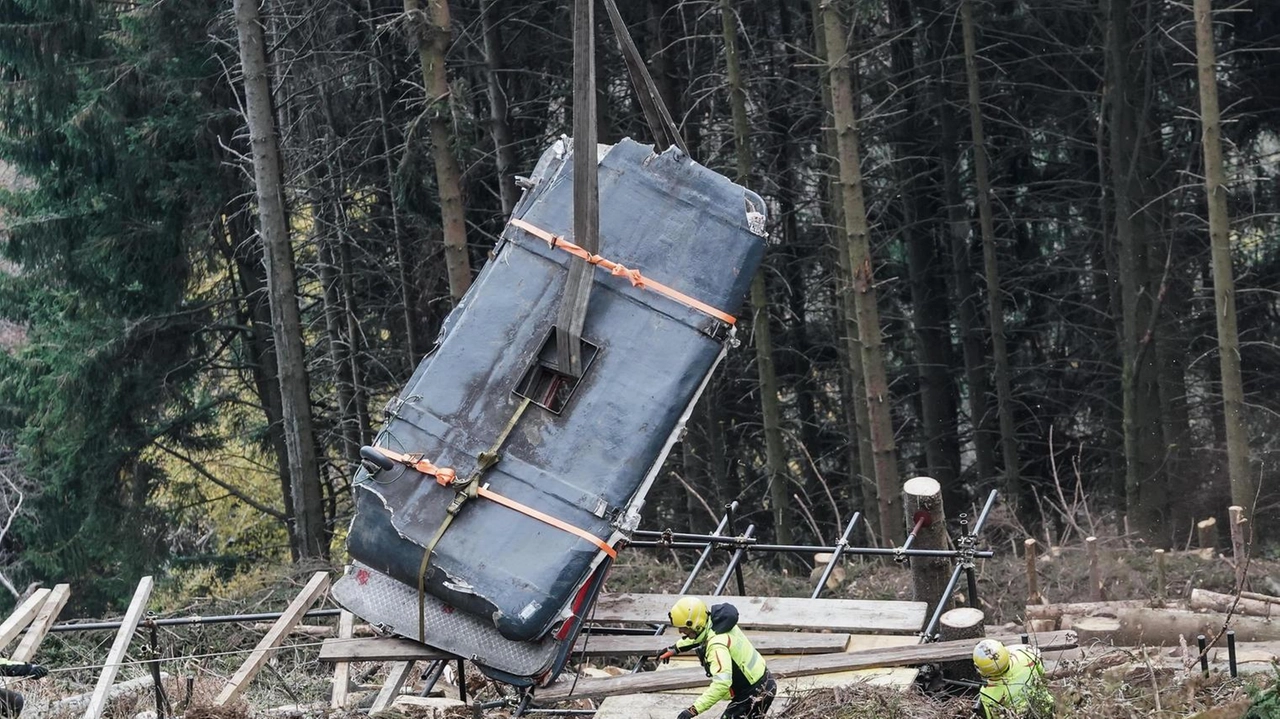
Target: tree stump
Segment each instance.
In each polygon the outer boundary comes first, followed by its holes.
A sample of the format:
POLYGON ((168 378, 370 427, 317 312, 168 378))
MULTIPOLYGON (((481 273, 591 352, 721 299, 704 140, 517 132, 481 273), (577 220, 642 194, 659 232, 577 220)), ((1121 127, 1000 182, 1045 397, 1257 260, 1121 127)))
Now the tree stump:
POLYGON ((1027 605, 1033 605, 1046 603, 1039 590, 1038 584, 1036 540, 1033 538, 1024 539, 1024 550, 1026 573, 1028 584, 1028 592, 1027 605))
POLYGON ((1100 564, 1096 537, 1090 537, 1085 538, 1089 567, 1090 595, 1093 601, 1102 601, 1106 599, 1101 576, 1100 564))
MULTIPOLYGON (((972 639, 975 643, 985 636, 984 620, 986 615, 980 610, 969 606, 948 610, 939 619, 939 632, 941 641, 972 639)), ((971 659, 959 661, 946 662, 939 666, 945 678, 972 681, 979 681, 980 677, 971 659)))
POLYGON ((1217 543, 1217 535, 1216 518, 1212 517, 1197 522, 1196 527, 1199 547, 1202 548, 1216 549, 1217 543))
POLYGON ((1233 505, 1228 508, 1229 514, 1230 535, 1232 543, 1233 557, 1235 563, 1236 591, 1243 591, 1247 589, 1245 585, 1246 579, 1246 566, 1248 550, 1246 546, 1244 528, 1244 523, 1248 521, 1243 515, 1243 507, 1233 505))
MULTIPOLYGON (((914 527, 918 521, 924 520, 911 547, 918 549, 942 550, 950 548, 949 538, 946 531, 946 518, 942 501, 940 484, 936 479, 921 476, 910 479, 903 486, 908 527, 914 527)), ((914 600, 928 603, 927 614, 931 615, 936 609, 952 574, 952 564, 949 559, 940 557, 913 557, 910 562, 912 577, 914 600)), ((943 599, 944 606, 950 606, 951 597, 943 599)))

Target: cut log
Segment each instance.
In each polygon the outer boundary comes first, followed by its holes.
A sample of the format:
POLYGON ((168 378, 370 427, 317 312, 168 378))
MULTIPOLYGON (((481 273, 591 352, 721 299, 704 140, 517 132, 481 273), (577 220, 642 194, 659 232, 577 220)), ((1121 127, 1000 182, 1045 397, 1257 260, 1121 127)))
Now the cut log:
MULTIPOLYGON (((946 520, 939 482, 933 478, 921 476, 910 479, 903 485, 904 503, 908 526, 914 528, 919 525, 912 547, 919 549, 936 550, 948 549, 949 539, 946 529, 946 520)), ((951 597, 941 596, 947 587, 952 571, 951 561, 946 557, 913 557, 910 562, 914 600, 927 603, 927 613, 931 616, 941 600, 945 610, 951 607, 951 597)))
MULTIPOLYGON (((1200 613, 1183 610, 1132 608, 1117 611, 1114 618, 1120 622, 1120 628, 1110 636, 1115 645, 1131 646, 1148 645, 1174 646, 1179 644, 1180 636, 1193 643, 1195 635, 1204 634, 1210 638, 1219 633, 1227 619, 1227 615, 1220 613, 1200 613)), ((1280 622, 1275 622, 1262 618, 1236 615, 1231 617, 1230 628, 1234 630, 1238 641, 1245 642, 1280 640, 1280 622)), ((1086 618, 1076 620, 1073 628, 1079 631, 1086 618)))
MULTIPOLYGON (((968 640, 876 649, 863 651, 774 660, 769 663, 769 669, 778 678, 815 675, 848 670, 898 666, 912 666, 964 659, 972 655, 973 642, 968 640)), ((563 680, 537 693, 536 698, 542 704, 574 698, 587 698, 670 690, 704 686, 708 681, 701 667, 642 673, 604 679, 580 679, 575 683, 571 680, 563 680)), ((1075 634, 1068 631, 1037 637, 1042 651, 1075 647, 1075 634)), ((999 637, 1003 641, 1014 643, 1019 639, 1011 637, 999 637)))
MULTIPOLYGON (((104 693, 103 700, 104 704, 121 697, 128 696, 133 696, 153 688, 153 678, 149 675, 144 675, 139 677, 113 685, 104 693)), ((89 692, 60 699, 49 706, 48 712, 49 716, 55 716, 82 712, 88 707, 95 696, 96 692, 89 692)), ((162 683, 170 678, 169 673, 161 672, 162 683)))
MULTIPOLYGON (((770 597, 723 597, 703 596, 703 600, 711 605, 729 601, 739 610, 739 624, 745 628, 780 630, 806 629, 853 633, 915 633, 921 631, 926 620, 925 604, 921 602, 833 599, 813 599, 770 597)), ((665 621, 673 598, 669 594, 603 594, 595 606, 593 617, 596 622, 652 623, 665 621)))
POLYGON ((1029 619, 1043 619, 1060 620, 1063 615, 1086 616, 1113 615, 1122 609, 1155 607, 1158 603, 1151 600, 1118 600, 1106 602, 1087 602, 1061 603, 1042 605, 1027 605, 1025 616, 1029 619))
POLYGON ((1112 617, 1095 616, 1079 618, 1073 622, 1072 628, 1077 634, 1078 643, 1082 646, 1090 646, 1096 644, 1112 644, 1115 636, 1120 633, 1121 623, 1119 619, 1112 617))
POLYGON ((1280 598, 1273 598, 1274 602, 1250 598, 1245 598, 1243 594, 1237 603, 1236 596, 1200 589, 1192 589, 1189 605, 1191 609, 1226 613, 1230 612, 1239 615, 1280 618, 1280 598))
MULTIPOLYGON (((970 607, 963 607, 947 611, 939 619, 939 634, 943 641, 968 640, 972 643, 985 636, 984 614, 981 610, 970 607)), ((976 681, 980 678, 970 657, 959 661, 943 663, 940 668, 944 677, 972 681, 976 681)))
POLYGON ((1249 592, 1241 592, 1241 597, 1275 604, 1280 604, 1280 597, 1253 592, 1249 592))

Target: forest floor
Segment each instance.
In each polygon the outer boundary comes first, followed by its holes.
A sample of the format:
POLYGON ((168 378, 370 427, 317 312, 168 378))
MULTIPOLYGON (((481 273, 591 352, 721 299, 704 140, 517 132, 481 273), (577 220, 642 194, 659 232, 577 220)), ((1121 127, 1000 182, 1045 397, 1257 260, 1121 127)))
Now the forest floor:
MULTIPOLYGON (((1083 660, 1050 666, 1058 717, 1098 719, 1195 717, 1199 719, 1239 719, 1256 696, 1249 719, 1280 719, 1280 671, 1274 663, 1233 679, 1216 670, 1204 677, 1197 670, 1151 666, 1147 652, 1128 648, 1093 648, 1083 660)), ((156 637, 163 671, 175 678, 165 682, 174 710, 167 715, 201 719, 238 719, 263 716, 356 718, 364 713, 326 710, 333 668, 316 662, 320 637, 294 636, 255 679, 243 705, 225 709, 210 708, 211 699, 265 632, 262 626, 219 624, 200 627, 163 627, 156 637), (301 708, 294 712, 271 710, 290 705, 301 708)), ((295 568, 264 568, 224 583, 212 579, 195 589, 189 582, 158 593, 152 603, 168 616, 250 613, 282 609, 312 573, 295 568), (199 589, 210 599, 189 600, 199 589)), ((973 697, 948 699, 878 687, 852 686, 814 691, 795 698, 780 716, 789 719, 922 719, 968 717, 973 697)), ((92 690, 113 637, 113 632, 50 634, 36 659, 55 671, 49 678, 17 687, 28 695, 29 712, 49 701, 92 690)), ((1020 629, 1027 593, 1024 561, 1011 549, 1026 536, 995 523, 997 557, 979 565, 979 595, 990 624, 1020 629)), ((1100 536, 1102 577, 1107 599, 1149 599, 1156 596, 1158 583, 1153 552, 1123 538, 1100 536)), ((636 549, 620 554, 605 591, 678 592, 690 568, 691 557, 636 549)), ((1078 539, 1060 544, 1039 565, 1040 589, 1050 602, 1090 601, 1085 545, 1078 539)), ((843 584, 823 596, 834 598, 910 599, 910 573, 898 564, 855 559, 846 564, 843 584)), ((1234 571, 1228 559, 1172 550, 1166 562, 1166 596, 1187 597, 1193 587, 1229 593, 1234 588, 1234 571)), ((760 560, 743 567, 748 594, 775 596, 809 596, 814 585, 806 567, 785 568, 760 560)), ((1280 595, 1280 549, 1262 548, 1248 567, 1253 589, 1280 595)), ((135 717, 154 710, 155 698, 151 691, 111 704, 105 717, 135 717)), ((144 674, 146 630, 136 635, 130 656, 117 681, 144 674)), ((469 698, 495 699, 496 687, 476 673, 468 676, 469 698)), ((381 684, 378 664, 354 664, 355 682, 373 687, 381 684)), ((724 565, 706 567, 692 591, 709 594, 723 572, 724 565)), ((432 716, 381 712, 385 718, 432 716)), ((489 710, 484 717, 508 717, 504 710, 489 710)), ((475 717, 470 709, 459 710, 458 717, 475 717)), ((1152 648, 1150 657, 1169 650, 1152 648)))

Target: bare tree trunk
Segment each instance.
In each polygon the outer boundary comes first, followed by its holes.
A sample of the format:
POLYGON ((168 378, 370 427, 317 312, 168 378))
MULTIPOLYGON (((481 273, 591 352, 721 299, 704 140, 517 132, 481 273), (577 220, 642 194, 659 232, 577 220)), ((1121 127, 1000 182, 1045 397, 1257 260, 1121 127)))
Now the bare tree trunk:
MULTIPOLYGON (((827 187, 829 194, 830 216, 828 220, 835 233, 834 250, 838 273, 836 278, 838 298, 835 310, 843 341, 839 343, 845 370, 841 390, 848 428, 850 493, 855 497, 860 497, 864 519, 868 526, 879 528, 874 458, 871 442, 869 416, 862 363, 861 344, 858 335, 856 306, 849 260, 843 210, 844 202, 839 178, 828 173, 827 187)), ((820 3, 811 4, 816 56, 824 60, 828 57, 822 17, 823 9, 820 3)), ((838 143, 834 129, 829 127, 822 132, 826 153, 830 157, 838 156, 838 143)), ((830 83, 823 83, 822 97, 825 110, 834 116, 830 83)))
POLYGON ((1122 314, 1122 381, 1126 508, 1133 529, 1151 538, 1157 537, 1167 500, 1158 473, 1162 453, 1158 378, 1155 353, 1150 349, 1156 289, 1150 283, 1148 264, 1150 241, 1147 194, 1144 185, 1145 158, 1150 154, 1145 126, 1143 94, 1133 56, 1135 44, 1130 31, 1131 0, 1111 0, 1108 26, 1107 51, 1107 86, 1109 93, 1109 157, 1115 209, 1114 214, 1122 314))
POLYGON ((951 28, 950 18, 939 17, 936 0, 929 0, 924 4, 931 15, 925 22, 929 30, 921 42, 933 52, 940 66, 933 96, 940 128, 939 159, 943 175, 943 190, 950 241, 952 291, 964 364, 970 422, 973 434, 974 461, 979 482, 996 476, 995 448, 988 401, 990 393, 980 315, 979 293, 973 282, 970 239, 972 231, 968 210, 962 195, 958 169, 959 157, 956 148, 960 145, 958 123, 945 88, 952 75, 948 59, 953 45, 948 33, 951 28))
POLYGON ((495 148, 495 154, 502 211, 504 217, 510 216, 519 197, 513 175, 516 164, 515 146, 508 119, 508 105, 500 74, 503 69, 501 59, 501 40, 495 15, 501 7, 501 0, 481 0, 481 17, 485 63, 487 67, 487 90, 490 107, 490 129, 495 148))
POLYGON ((1215 51, 1210 0, 1194 0, 1199 91, 1201 104, 1202 136, 1215 300, 1227 454, 1232 503, 1253 512, 1256 488, 1250 473, 1248 437, 1244 421, 1244 404, 1235 301, 1224 164, 1222 153, 1220 112, 1217 92, 1215 51))
POLYGON ((964 497, 957 482, 960 462, 956 415, 956 398, 951 376, 951 335, 946 308, 946 285, 935 280, 946 273, 941 269, 932 228, 918 224, 920 220, 931 216, 925 199, 933 194, 926 190, 921 180, 929 175, 922 159, 932 154, 931 148, 922 146, 923 125, 918 118, 924 118, 928 103, 912 49, 912 14, 910 0, 893 0, 889 6, 897 34, 891 45, 891 65, 898 82, 917 88, 905 96, 906 118, 896 124, 892 139, 895 150, 894 164, 901 191, 902 218, 900 235, 907 252, 912 305, 916 370, 919 383, 918 402, 927 466, 916 469, 940 482, 943 494, 956 507, 964 497))
MULTIPOLYGON (((252 237, 252 225, 246 200, 246 207, 229 209, 224 216, 224 230, 231 246, 231 257, 240 289, 245 299, 242 322, 249 328, 246 335, 251 373, 267 424, 266 435, 269 446, 277 461, 282 502, 286 514, 291 515, 293 510, 292 487, 288 446, 285 437, 280 381, 277 375, 278 364, 271 335, 272 317, 267 294, 262 245, 252 237)), ((290 520, 286 524, 292 558, 296 561, 299 542, 295 539, 296 527, 290 520)))
POLYGON ((285 207, 282 166, 272 109, 264 33, 256 0, 234 0, 241 63, 244 76, 246 119, 250 135, 261 234, 265 248, 268 292, 272 317, 273 337, 277 353, 285 436, 289 458, 297 555, 301 558, 328 556, 328 546, 310 405, 299 310, 297 305, 295 272, 285 207))
POLYGON ((988 302, 988 322, 991 337, 1002 453, 1004 486, 1007 501, 1017 509, 1022 491, 1013 412, 1009 360, 1004 334, 1003 297, 998 267, 992 205, 992 197, 981 110, 981 100, 976 61, 976 42, 972 17, 972 0, 961 0, 965 61, 974 155, 974 170, 978 193, 977 201, 984 254, 984 263, 988 302))
POLYGON ((445 64, 445 55, 450 39, 450 14, 447 0, 427 0, 430 13, 422 11, 420 0, 404 0, 404 8, 409 20, 417 46, 426 95, 425 111, 429 117, 443 229, 446 265, 451 296, 456 304, 471 285, 471 268, 468 254, 460 167, 452 149, 453 139, 451 130, 450 93, 445 64))
MULTIPOLYGON (((782 544, 792 544, 792 535, 789 512, 790 506, 787 467, 781 427, 781 414, 778 397, 778 384, 775 370, 768 298, 765 280, 766 269, 762 265, 751 284, 752 330, 756 349, 766 453, 766 465, 776 540, 782 544)), ((737 165, 737 182, 745 186, 750 178, 749 126, 737 44, 737 21, 730 0, 720 0, 720 7, 726 59, 726 70, 734 128, 737 165)))
POLYGON ((852 73, 846 44, 844 24, 833 1, 823 0, 823 22, 827 48, 834 118, 836 131, 849 264, 852 274, 875 469, 881 536, 883 541, 900 545, 905 535, 902 520, 902 502, 899 486, 896 450, 883 354, 882 340, 874 281, 860 165, 859 137, 852 95, 852 73))
MULTIPOLYGON (((405 331, 407 374, 412 373, 425 349, 421 344, 419 329, 421 319, 418 315, 411 264, 414 255, 409 247, 401 225, 389 128, 390 118, 386 102, 380 61, 375 56, 374 61, 368 63, 378 103, 379 117, 379 133, 382 143, 382 161, 386 180, 387 204, 392 220, 393 245, 395 253, 397 269, 397 281, 405 331)), ((366 9, 369 19, 373 18, 372 0, 366 0, 366 9)))

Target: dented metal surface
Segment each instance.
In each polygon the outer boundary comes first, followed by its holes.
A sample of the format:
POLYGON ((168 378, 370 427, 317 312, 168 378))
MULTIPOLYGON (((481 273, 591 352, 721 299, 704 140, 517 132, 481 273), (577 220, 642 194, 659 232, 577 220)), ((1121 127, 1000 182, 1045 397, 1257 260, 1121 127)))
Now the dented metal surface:
MULTIPOLYGON (((582 336, 591 348, 590 365, 575 386, 549 383, 544 406, 531 403, 515 418, 524 396, 538 393, 521 384, 546 352, 571 255, 509 225, 493 256, 447 321, 432 355, 424 360, 396 402, 376 445, 405 453, 417 453, 468 478, 510 425, 496 464, 479 472, 489 490, 580 529, 615 547, 636 525, 644 497, 733 333, 722 320, 599 269, 582 336)), ((626 140, 601 152, 599 166, 601 255, 730 314, 740 309, 763 253, 763 203, 760 198, 672 150, 657 155, 648 147, 626 140)), ((606 554, 592 542, 484 497, 468 500, 438 540, 421 584, 432 598, 488 622, 505 641, 540 642, 571 612, 570 603, 606 554)), ((428 477, 399 465, 372 475, 362 469, 355 479, 356 515, 350 528, 348 551, 367 568, 405 584, 416 597, 423 552, 437 534, 455 492, 428 477)), ((542 156, 513 217, 572 240, 572 160, 562 141, 542 156)), ((369 613, 378 613, 344 578, 346 596, 369 613)), ((409 637, 417 633, 400 619, 394 630, 409 637)))

